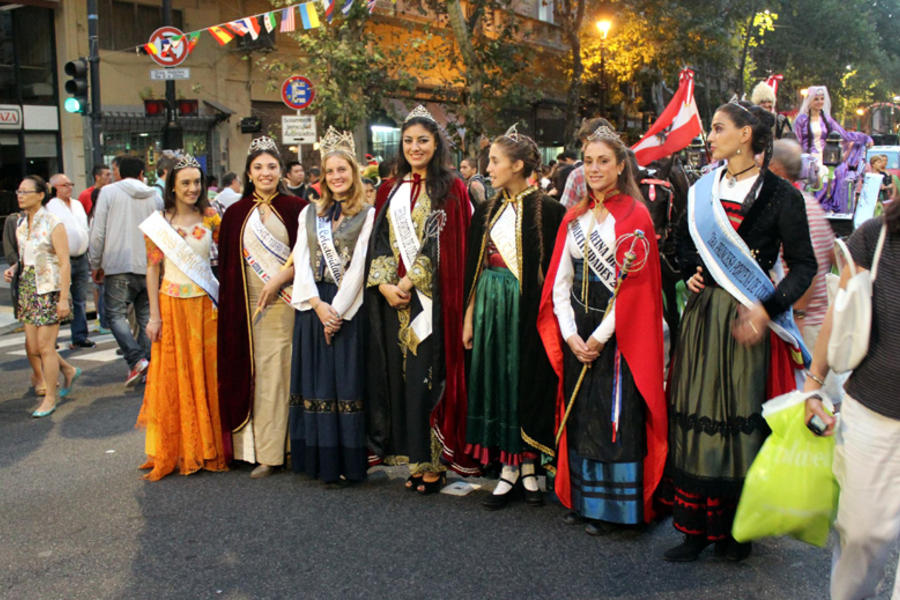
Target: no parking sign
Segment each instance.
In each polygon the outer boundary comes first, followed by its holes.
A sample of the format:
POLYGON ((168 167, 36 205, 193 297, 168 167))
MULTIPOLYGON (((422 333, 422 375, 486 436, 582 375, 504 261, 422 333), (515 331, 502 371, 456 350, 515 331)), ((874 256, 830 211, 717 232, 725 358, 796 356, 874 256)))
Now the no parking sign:
POLYGON ((283 82, 281 93, 283 102, 290 108, 297 110, 301 110, 309 106, 312 102, 315 96, 312 84, 306 77, 300 76, 291 76, 283 82))

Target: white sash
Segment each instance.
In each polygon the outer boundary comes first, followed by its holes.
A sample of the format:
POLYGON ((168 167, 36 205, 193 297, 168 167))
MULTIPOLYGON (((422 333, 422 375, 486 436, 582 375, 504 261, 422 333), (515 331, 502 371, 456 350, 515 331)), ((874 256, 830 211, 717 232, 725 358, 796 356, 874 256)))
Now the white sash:
POLYGON ((212 271, 209 259, 202 257, 195 252, 163 216, 161 212, 154 212, 138 226, 141 230, 165 255, 180 270, 208 295, 214 304, 218 304, 219 283, 212 271))
POLYGON ((514 207, 512 202, 507 202, 499 218, 496 219, 490 233, 491 239, 509 269, 515 276, 517 280, 521 280, 521 275, 519 267, 519 250, 517 242, 518 220, 518 214, 514 207))
POLYGON ((323 255, 326 264, 336 285, 340 286, 343 275, 343 266, 334 244, 331 217, 329 216, 322 217, 316 216, 316 231, 318 243, 323 255))
MULTIPOLYGON (((411 185, 403 182, 391 199, 387 216, 393 229, 401 259, 407 271, 410 271, 421 247, 411 216, 411 185)), ((416 288, 417 295, 423 310, 410 324, 410 328, 420 342, 428 338, 432 332, 432 300, 416 288)))
MULTIPOLYGON (((616 283, 616 265, 614 253, 603 240, 599 228, 596 226, 592 228, 590 238, 587 245, 588 251, 584 258, 588 263, 591 270, 612 293, 615 289, 616 283)), ((578 219, 573 219, 571 227, 573 236, 579 248, 585 249, 585 234, 578 219)))
MULTIPOLYGON (((271 274, 276 273, 283 267, 291 253, 290 248, 275 237, 264 225, 259 215, 258 206, 251 211, 245 227, 249 229, 251 235, 245 235, 242 241, 243 247, 242 253, 246 262, 251 269, 263 283, 267 283, 271 278, 271 274)), ((291 304, 292 286, 287 286, 280 291, 279 295, 287 304, 291 304)))

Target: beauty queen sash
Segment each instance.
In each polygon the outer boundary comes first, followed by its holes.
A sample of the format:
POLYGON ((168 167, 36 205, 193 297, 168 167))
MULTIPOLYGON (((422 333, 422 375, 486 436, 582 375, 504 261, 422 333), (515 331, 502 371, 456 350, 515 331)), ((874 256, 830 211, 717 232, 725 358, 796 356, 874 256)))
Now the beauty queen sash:
POLYGON ((316 232, 318 244, 322 252, 325 263, 336 285, 340 286, 343 275, 343 265, 334 244, 333 237, 332 222, 330 216, 320 217, 316 215, 316 232))
MULTIPOLYGON (((259 215, 258 207, 254 207, 247 220, 244 233, 242 253, 246 263, 262 282, 266 283, 271 279, 271 275, 278 272, 286 262, 291 253, 291 249, 275 237, 264 225, 259 215)), ((287 286, 281 290, 279 294, 283 301, 290 305, 291 301, 292 286, 287 286)))
MULTIPOLYGON (((588 263, 591 270, 612 293, 616 289, 616 264, 613 252, 603 240, 598 227, 591 228, 587 254, 584 258, 588 263)), ((570 226, 574 238, 579 248, 584 249, 585 245, 585 234, 579 219, 573 219, 570 226)))
MULTIPOLYGON (((421 248, 411 215, 411 185, 407 183, 402 183, 392 197, 388 209, 388 217, 396 239, 400 256, 407 271, 409 272, 421 248)), ((410 328, 420 342, 428 338, 431 334, 433 329, 432 314, 432 300, 415 287, 423 311, 411 321, 410 328)))
POLYGON ((518 213, 511 202, 506 202, 499 217, 495 220, 490 231, 490 238, 509 269, 520 283, 521 291, 521 277, 519 261, 520 251, 518 247, 519 238, 518 213))
MULTIPOLYGON (((730 223, 720 201, 720 188, 721 174, 725 167, 721 167, 700 178, 689 190, 688 205, 688 221, 691 236, 700 256, 716 283, 747 308, 775 293, 775 286, 753 257, 744 241, 730 223)), ((793 319, 793 310, 789 309, 769 322, 769 326, 779 337, 801 351, 804 365, 809 366, 811 356, 793 319)))
POLYGON ((161 212, 155 211, 138 226, 141 230, 165 255, 177 267, 208 295, 216 306, 218 302, 219 283, 212 271, 209 259, 202 257, 195 252, 163 216, 161 212))

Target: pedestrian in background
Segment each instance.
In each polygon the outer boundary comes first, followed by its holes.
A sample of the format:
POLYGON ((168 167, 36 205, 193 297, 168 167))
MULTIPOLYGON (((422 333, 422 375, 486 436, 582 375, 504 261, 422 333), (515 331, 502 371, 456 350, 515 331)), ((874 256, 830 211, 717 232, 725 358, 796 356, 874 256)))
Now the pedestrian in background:
POLYGON ((317 166, 312 166, 309 170, 309 179, 304 199, 308 202, 315 202, 321 197, 321 169, 317 166))
MULTIPOLYGON (((834 548, 830 591, 832 600, 852 600, 875 597, 877 587, 885 572, 885 565, 900 534, 900 395, 897 390, 900 379, 900 311, 896 302, 900 294, 900 202, 895 195, 894 200, 886 205, 884 215, 865 222, 849 237, 848 246, 857 270, 875 271, 874 259, 880 236, 885 236, 873 286, 871 327, 867 354, 852 372, 845 386, 839 422, 823 410, 821 398, 807 399, 806 421, 817 415, 827 424, 825 435, 836 434, 833 468, 840 490, 835 528, 840 539, 834 548)), ((822 388, 828 370, 827 349, 832 328, 833 311, 829 310, 825 318, 805 384, 805 392, 822 388)), ((841 275, 841 288, 850 280, 850 267, 845 265, 841 275)), ((900 598, 900 577, 895 577, 892 598, 900 598)))
POLYGON ((284 171, 277 143, 271 138, 264 136, 251 141, 245 164, 244 177, 244 198, 227 210, 222 221, 219 243, 219 274, 221 282, 218 322, 218 377, 223 426, 233 435, 233 458, 257 465, 250 474, 252 478, 267 477, 284 464, 288 439, 291 360, 295 313, 290 304, 294 267, 287 264, 296 241, 298 216, 307 203, 303 200, 284 193, 283 182, 284 171))
POLYGON ((65 397, 81 372, 59 356, 56 347, 59 323, 70 314, 69 298, 70 276, 68 244, 65 229, 59 219, 44 207, 50 198, 49 188, 42 178, 34 175, 24 177, 16 192, 19 206, 25 215, 19 221, 16 232, 19 255, 18 264, 7 269, 3 276, 7 282, 12 282, 18 273, 18 292, 17 315, 25 323, 26 349, 30 356, 40 357, 45 393, 41 402, 31 415, 36 418, 48 416, 56 410, 58 397, 65 397), (58 378, 61 370, 64 377, 64 385, 57 395, 58 378))
POLYGON ((159 198, 161 204, 165 195, 165 184, 168 173, 170 172, 176 161, 174 154, 169 151, 165 151, 158 160, 156 166, 156 178, 152 186, 156 192, 159 198))
POLYGON ((287 163, 285 167, 286 169, 285 184, 288 193, 300 198, 305 198, 307 190, 306 177, 305 170, 302 164, 295 160, 287 163))
MULTIPOLYGON (((25 214, 21 212, 13 212, 7 216, 4 222, 3 237, 3 251, 7 263, 13 270, 14 274, 18 272, 19 255, 18 244, 16 237, 16 229, 20 218, 25 214)), ((46 392, 44 385, 40 357, 27 352, 28 348, 26 343, 26 355, 32 369, 31 382, 34 393, 38 396, 43 396, 46 392)), ((14 316, 18 319, 18 278, 11 280, 10 291, 14 316)))
POLYGON ((769 171, 785 179, 801 190, 804 200, 809 230, 809 235, 816 258, 818 269, 810 287, 794 305, 794 318, 809 349, 814 347, 828 307, 828 297, 826 285, 826 274, 831 272, 833 261, 835 237, 832 229, 821 206, 813 196, 802 189, 800 179, 803 165, 801 147, 795 140, 779 139, 774 142, 772 158, 769 171))
POLYGON ((71 338, 70 349, 93 348, 96 344, 89 339, 86 312, 86 296, 91 286, 90 265, 87 253, 89 240, 89 233, 87 215, 82 204, 72 198, 73 183, 64 173, 58 173, 51 177, 50 182, 54 196, 47 204, 46 208, 60 220, 66 231, 69 248, 69 259, 71 267, 71 297, 73 305, 73 312, 71 324, 71 338))
POLYGON ((145 237, 147 252, 146 284, 150 308, 150 318, 146 326, 146 334, 153 344, 144 397, 136 425, 146 427, 145 451, 148 459, 140 468, 152 470, 143 477, 155 482, 178 468, 183 476, 200 470, 219 471, 227 470, 218 399, 217 376, 217 323, 213 300, 217 298, 218 285, 211 271, 210 251, 218 236, 220 217, 209 205, 202 171, 198 162, 191 155, 185 155, 174 164, 167 175, 163 211, 152 215, 140 225, 145 237))
POLYGON ((223 189, 214 197, 213 205, 221 217, 227 208, 241 199, 241 183, 239 178, 235 172, 228 172, 222 178, 223 189))
POLYGON ((93 166, 92 171, 93 185, 84 190, 79 194, 78 199, 82 205, 86 214, 91 214, 93 203, 93 192, 100 189, 105 185, 111 182, 112 174, 108 166, 103 164, 93 166))
POLYGON ((300 213, 294 256, 295 273, 293 282, 292 305, 297 311, 294 333, 291 381, 290 433, 293 470, 321 479, 324 483, 357 482, 365 479, 367 467, 363 397, 366 370, 363 343, 363 315, 359 314, 363 299, 366 254, 374 220, 375 209, 366 202, 351 133, 330 129, 319 142, 324 176, 323 196, 317 203, 309 205, 300 213))
POLYGON ((139 157, 125 156, 118 159, 118 169, 123 179, 103 187, 99 194, 90 236, 89 254, 94 282, 104 283, 104 309, 114 336, 130 369, 124 384, 130 387, 143 375, 149 364, 151 346, 144 330, 150 315, 146 286, 146 249, 139 226, 154 210, 162 210, 162 203, 155 190, 142 182, 144 163, 139 157), (138 330, 137 338, 132 332, 127 316, 129 306, 134 306, 138 330))
POLYGON ((477 172, 477 161, 473 158, 464 158, 460 163, 459 172, 467 186, 467 189, 470 199, 476 207, 485 202, 485 191, 484 178, 477 172))

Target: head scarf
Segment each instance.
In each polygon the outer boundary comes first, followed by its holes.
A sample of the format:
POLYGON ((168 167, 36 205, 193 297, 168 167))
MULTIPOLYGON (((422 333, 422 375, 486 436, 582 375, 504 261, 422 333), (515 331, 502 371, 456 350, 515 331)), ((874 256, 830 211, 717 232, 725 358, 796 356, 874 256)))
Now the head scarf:
POLYGON ((831 115, 831 100, 826 86, 809 86, 807 95, 804 99, 798 114, 804 114, 809 115, 809 106, 812 100, 819 95, 823 95, 825 100, 822 110, 824 114, 830 117, 831 115))

